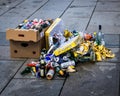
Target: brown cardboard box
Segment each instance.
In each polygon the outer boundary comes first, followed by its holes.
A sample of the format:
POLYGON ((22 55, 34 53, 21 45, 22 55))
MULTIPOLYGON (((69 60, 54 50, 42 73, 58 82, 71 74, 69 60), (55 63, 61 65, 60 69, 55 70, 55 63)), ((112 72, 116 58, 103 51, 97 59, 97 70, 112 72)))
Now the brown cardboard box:
POLYGON ((21 41, 29 41, 38 42, 43 36, 44 38, 44 29, 43 31, 39 33, 39 31, 32 29, 27 29, 29 30, 25 29, 7 29, 6 34, 6 39, 8 40, 21 41))
POLYGON ((18 41, 10 40, 10 53, 12 58, 39 58, 40 56, 41 49, 44 47, 44 42, 45 44, 44 38, 41 39, 37 42, 28 41, 30 42, 22 41, 18 41))

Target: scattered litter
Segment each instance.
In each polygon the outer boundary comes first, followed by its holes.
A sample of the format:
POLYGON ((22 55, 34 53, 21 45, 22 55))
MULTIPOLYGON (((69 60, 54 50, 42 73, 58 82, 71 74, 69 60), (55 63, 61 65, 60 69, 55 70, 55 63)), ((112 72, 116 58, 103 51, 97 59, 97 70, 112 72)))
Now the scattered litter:
POLYGON ((114 58, 115 56, 115 55, 110 49, 106 48, 104 38, 104 34, 102 31, 102 27, 100 24, 98 32, 89 33, 85 32, 87 33, 76 31, 77 30, 69 31, 68 29, 64 29, 63 31, 64 25, 61 19, 59 18, 58 18, 54 20, 52 19, 44 20, 40 19, 28 20, 24 20, 24 22, 18 25, 17 29, 22 29, 31 30, 29 29, 38 30, 40 34, 44 28, 48 28, 44 32, 45 35, 43 35, 45 38, 44 46, 45 45, 47 46, 43 48, 42 49, 40 53, 39 60, 37 61, 33 61, 26 64, 26 67, 21 73, 23 76, 29 73, 31 73, 37 78, 45 78, 49 80, 53 79, 55 74, 57 74, 57 76, 64 77, 68 77, 70 72, 75 72, 77 71, 75 68, 78 63, 79 65, 79 62, 98 62, 105 60, 109 58, 114 58))

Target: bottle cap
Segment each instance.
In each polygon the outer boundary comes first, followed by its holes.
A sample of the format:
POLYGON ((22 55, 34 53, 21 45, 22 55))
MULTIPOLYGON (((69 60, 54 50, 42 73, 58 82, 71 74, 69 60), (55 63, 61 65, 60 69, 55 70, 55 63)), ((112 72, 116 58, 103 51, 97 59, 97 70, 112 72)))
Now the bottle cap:
POLYGON ((64 74, 65 73, 61 70, 60 69, 59 74, 63 76, 64 74))
POLYGON ((100 26, 99 24, 99 30, 103 29, 102 28, 101 24, 100 26))

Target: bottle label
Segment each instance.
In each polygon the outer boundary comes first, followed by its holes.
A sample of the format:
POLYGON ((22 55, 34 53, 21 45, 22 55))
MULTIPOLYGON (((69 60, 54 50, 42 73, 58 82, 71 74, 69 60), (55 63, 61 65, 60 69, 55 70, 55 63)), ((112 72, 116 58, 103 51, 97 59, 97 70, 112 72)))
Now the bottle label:
POLYGON ((44 69, 41 69, 40 72, 41 77, 44 77, 44 69))
POLYGON ((67 68, 67 67, 72 65, 75 66, 75 61, 67 61, 69 62, 61 63, 61 68, 67 68))

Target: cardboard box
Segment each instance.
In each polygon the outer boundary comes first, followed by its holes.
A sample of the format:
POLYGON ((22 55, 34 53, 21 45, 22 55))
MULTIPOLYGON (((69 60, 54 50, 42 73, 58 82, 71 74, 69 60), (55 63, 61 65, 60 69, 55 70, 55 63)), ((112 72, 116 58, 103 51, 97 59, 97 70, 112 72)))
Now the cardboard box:
POLYGON ((39 33, 39 31, 32 29, 26 30, 28 29, 7 29, 6 34, 6 39, 8 40, 21 41, 29 41, 38 42, 43 36, 44 38, 44 29, 43 31, 39 33))
POLYGON ((12 58, 39 58, 40 57, 41 49, 45 47, 42 45, 46 45, 44 44, 45 42, 43 37, 42 40, 41 38, 38 42, 34 42, 30 41, 29 42, 23 41, 18 41, 10 40, 10 54, 12 58))

